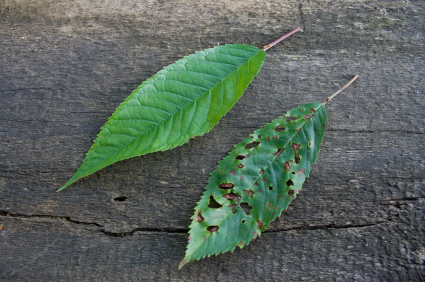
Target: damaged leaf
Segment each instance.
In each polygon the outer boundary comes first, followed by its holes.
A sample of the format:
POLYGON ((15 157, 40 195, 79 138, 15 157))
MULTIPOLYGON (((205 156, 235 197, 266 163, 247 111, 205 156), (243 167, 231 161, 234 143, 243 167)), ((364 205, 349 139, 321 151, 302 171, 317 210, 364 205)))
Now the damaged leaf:
POLYGON ((309 175, 312 166, 316 161, 325 130, 327 115, 324 105, 343 89, 353 82, 357 77, 356 75, 349 83, 332 96, 324 103, 313 103, 305 104, 291 110, 285 115, 257 130, 239 144, 222 160, 218 164, 215 170, 211 173, 204 193, 195 209, 196 213, 191 224, 189 233, 191 240, 187 246, 186 255, 179 268, 192 261, 209 256, 231 251, 237 246, 241 248, 263 232, 287 207, 300 191, 305 180, 309 175), (208 207, 211 200, 218 203, 221 207, 214 209, 208 207), (196 219, 202 215, 202 222, 196 219), (246 145, 256 143, 255 147, 246 145))
POLYGON ((188 56, 166 67, 151 78, 144 82, 120 105, 102 128, 78 170, 59 191, 64 189, 76 181, 118 161, 152 152, 168 150, 186 143, 190 138, 209 132, 241 96, 248 85, 257 74, 262 66, 265 58, 265 51, 252 46, 239 44, 231 44, 204 50, 188 56))

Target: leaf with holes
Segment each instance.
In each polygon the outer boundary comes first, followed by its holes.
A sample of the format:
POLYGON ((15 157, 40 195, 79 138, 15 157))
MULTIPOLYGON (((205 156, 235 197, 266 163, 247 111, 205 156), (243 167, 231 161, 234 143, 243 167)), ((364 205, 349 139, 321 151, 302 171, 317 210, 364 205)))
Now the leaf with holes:
POLYGON ((113 163, 129 158, 153 152, 171 149, 187 142, 190 138, 209 132, 241 96, 248 85, 257 74, 262 66, 265 58, 265 51, 252 46, 237 44, 231 44, 204 50, 188 56, 166 67, 151 78, 144 82, 120 105, 102 128, 82 164, 78 170, 60 190, 64 189, 79 179, 89 175, 113 163))
POLYGON ((291 110, 285 115, 257 130, 234 148, 229 155, 219 162, 216 169, 211 173, 204 194, 196 207, 189 233, 189 242, 186 252, 186 256, 179 268, 187 263, 208 256, 233 251, 237 245, 241 248, 263 232, 281 213, 299 193, 305 180, 309 175, 312 166, 316 161, 322 139, 324 135, 327 116, 324 105, 333 97, 355 80, 357 76, 324 103, 311 103, 303 105, 291 110))

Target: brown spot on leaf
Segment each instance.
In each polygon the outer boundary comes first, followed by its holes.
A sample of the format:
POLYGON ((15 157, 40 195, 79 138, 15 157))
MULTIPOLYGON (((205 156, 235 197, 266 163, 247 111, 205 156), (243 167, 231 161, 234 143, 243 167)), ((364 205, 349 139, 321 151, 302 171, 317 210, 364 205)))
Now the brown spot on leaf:
POLYGON ((254 182, 254 186, 258 186, 258 183, 256 182, 254 182))
POLYGON ((300 170, 297 171, 299 175, 300 174, 303 172, 300 170))
POLYGON ((228 206, 232 209, 232 213, 235 213, 235 209, 237 205, 238 204, 235 204, 228 206))
POLYGON ((243 193, 246 194, 247 192, 247 190, 243 190, 243 193))
POLYGON ((240 179, 243 179, 242 175, 241 177, 240 175, 240 179))
POLYGON ((290 167, 288 162, 285 162, 284 165, 285 170, 288 171, 290 170, 290 167))
POLYGON ((310 112, 315 113, 315 109, 314 108, 310 108, 310 112))
POLYGON ((188 239, 188 242, 191 242, 192 240, 192 238, 190 236, 188 239))
POLYGON ((270 207, 265 207, 266 210, 270 209, 268 208, 270 207))
POLYGON ((258 235, 257 232, 253 232, 253 235, 256 236, 258 235))
POLYGON ((235 170, 232 170, 230 173, 230 175, 234 176, 235 174, 235 170))
POLYGON ((256 136, 259 138, 257 139, 261 139, 261 135, 256 136))
POLYGON ((240 241, 239 246, 243 246, 244 245, 242 241, 241 243, 240 241))
POLYGON ((298 133, 300 129, 296 129, 294 130, 298 133))
POLYGON ((292 147, 295 153, 295 163, 297 163, 298 164, 300 160, 300 158, 297 152, 297 151, 300 147, 300 145, 298 144, 292 143, 292 147))
POLYGON ((264 178, 262 178, 262 181, 266 181, 266 179, 264 178))
POLYGON ((306 110, 303 108, 301 108, 302 113, 304 111, 306 110))
POLYGON ((330 98, 328 96, 326 99, 326 103, 330 101, 330 98))
POLYGON ((249 192, 249 196, 252 197, 253 197, 254 193, 253 190, 250 189, 249 192))
POLYGON ((203 221, 206 219, 202 216, 201 212, 203 211, 199 209, 197 212, 197 219, 198 223, 203 221))
POLYGON ((231 183, 222 183, 221 185, 220 183, 218 187, 222 189, 230 189, 234 187, 235 186, 231 183))
POLYGON ((239 164, 237 167, 240 169, 244 167, 244 165, 243 164, 239 164))
POLYGON ((267 141, 270 141, 270 137, 268 135, 266 138, 267 141))
POLYGON ((276 135, 274 135, 274 139, 278 139, 278 136, 276 135))
POLYGON ((232 193, 228 193, 224 195, 223 194, 223 198, 224 198, 228 200, 240 199, 242 197, 236 194, 231 192, 232 193))
POLYGON ((256 221, 257 225, 257 229, 261 229, 261 228, 263 225, 264 224, 260 221, 258 220, 256 221))
POLYGON ((304 117, 307 121, 308 120, 312 117, 315 115, 314 114, 311 114, 304 117))
POLYGON ((217 231, 218 229, 219 231, 219 226, 210 226, 208 227, 207 228, 207 229, 209 232, 211 234, 217 231))
POLYGON ((268 206, 272 206, 272 203, 268 203, 268 206))
POLYGON ((310 140, 308 143, 308 147, 311 147, 312 142, 310 140))
POLYGON ((285 149, 277 149, 279 150, 272 155, 276 156, 279 156, 284 150, 285 149))
POLYGON ((265 171, 264 170, 260 170, 260 174, 264 174, 265 171))
POLYGON ((278 206, 275 206, 275 210, 278 209, 278 206))

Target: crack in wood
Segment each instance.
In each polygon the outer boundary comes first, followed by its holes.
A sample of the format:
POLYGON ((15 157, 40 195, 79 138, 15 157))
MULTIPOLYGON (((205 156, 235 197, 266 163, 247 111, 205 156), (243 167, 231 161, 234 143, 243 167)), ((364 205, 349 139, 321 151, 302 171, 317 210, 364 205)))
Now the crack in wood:
POLYGON ((300 226, 270 230, 266 230, 262 233, 269 233, 284 232, 294 230, 311 230, 332 229, 342 229, 361 228, 375 226, 390 221, 376 221, 378 222, 363 224, 352 224, 340 225, 332 224, 318 225, 300 226))
MULTIPOLYGON (((284 228, 270 230, 266 230, 262 233, 270 233, 285 232, 293 230, 311 230, 334 229, 338 229, 361 228, 375 226, 389 221, 378 221, 373 223, 359 224, 350 224, 342 225, 330 224, 320 225, 298 226, 294 227, 284 228)), ((130 231, 122 232, 117 232, 105 231, 104 229, 98 230, 106 236, 115 237, 120 237, 133 236, 137 232, 161 233, 176 234, 187 234, 189 230, 188 228, 174 228, 152 227, 140 227, 134 229, 130 231)), ((103 228, 104 226, 94 222, 86 222, 74 220, 70 219, 70 217, 66 217, 46 215, 34 215, 16 214, 12 214, 6 211, 0 211, 0 217, 30 218, 46 218, 50 219, 59 220, 79 225, 92 225, 103 228)))

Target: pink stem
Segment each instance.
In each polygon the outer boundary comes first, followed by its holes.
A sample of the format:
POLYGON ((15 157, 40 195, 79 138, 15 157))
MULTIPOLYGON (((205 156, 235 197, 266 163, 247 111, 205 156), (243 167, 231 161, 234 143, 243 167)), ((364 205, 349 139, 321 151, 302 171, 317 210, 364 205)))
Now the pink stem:
POLYGON ((267 50, 281 41, 293 34, 301 30, 301 28, 299 27, 281 37, 273 42, 269 44, 264 46, 263 49, 265 51, 267 50))

